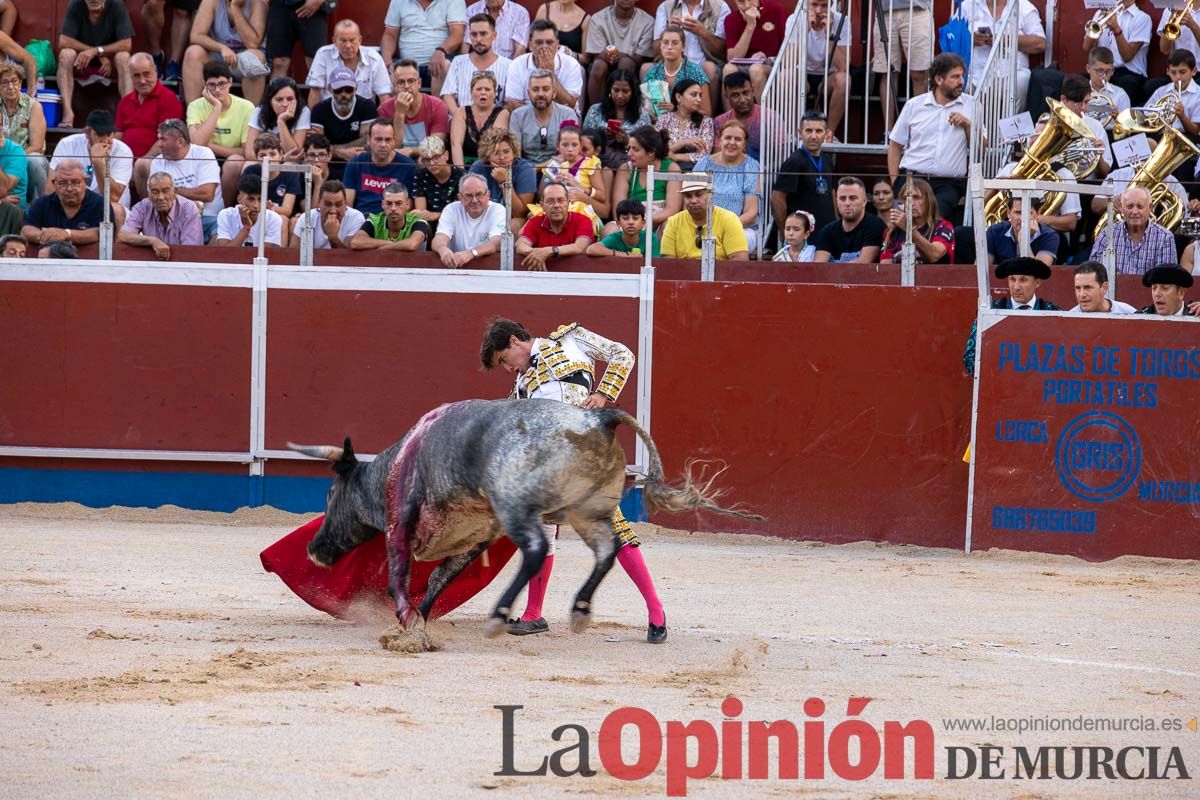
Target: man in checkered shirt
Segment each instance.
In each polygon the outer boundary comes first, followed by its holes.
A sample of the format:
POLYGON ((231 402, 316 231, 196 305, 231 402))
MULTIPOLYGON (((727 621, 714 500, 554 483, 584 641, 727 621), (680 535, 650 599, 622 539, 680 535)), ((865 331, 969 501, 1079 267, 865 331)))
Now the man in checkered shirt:
POLYGON ((1115 252, 1116 273, 1141 275, 1154 266, 1163 263, 1179 263, 1173 235, 1169 230, 1150 219, 1151 201, 1149 191, 1139 186, 1130 186, 1120 197, 1120 209, 1123 219, 1108 226, 1097 236, 1090 255, 1093 260, 1102 260, 1111 235, 1115 252))

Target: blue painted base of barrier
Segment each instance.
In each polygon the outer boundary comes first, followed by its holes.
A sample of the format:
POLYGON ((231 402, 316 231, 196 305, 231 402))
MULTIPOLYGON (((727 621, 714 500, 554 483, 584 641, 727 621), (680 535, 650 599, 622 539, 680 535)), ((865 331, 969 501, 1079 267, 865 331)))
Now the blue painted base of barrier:
MULTIPOLYGON (((168 504, 196 510, 231 512, 243 507, 271 506, 295 513, 319 513, 323 511, 330 479, 287 476, 224 475, 196 473, 73 470, 6 468, 0 470, 0 503, 37 502, 42 503, 75 502, 91 507, 127 506, 153 508, 168 504)), ((642 489, 626 491, 620 509, 630 521, 643 521, 647 518, 643 506, 642 489)))

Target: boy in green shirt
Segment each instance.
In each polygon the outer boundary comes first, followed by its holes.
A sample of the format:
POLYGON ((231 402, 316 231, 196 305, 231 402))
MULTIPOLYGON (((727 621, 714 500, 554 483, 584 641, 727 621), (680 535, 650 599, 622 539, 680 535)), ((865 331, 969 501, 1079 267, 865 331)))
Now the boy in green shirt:
MULTIPOLYGON (((617 204, 616 215, 620 229, 604 237, 601 241, 591 244, 585 252, 590 256, 619 256, 644 257, 646 245, 645 220, 645 205, 639 201, 627 199, 617 204)), ((652 237, 652 256, 656 257, 660 256, 658 237, 652 237)))

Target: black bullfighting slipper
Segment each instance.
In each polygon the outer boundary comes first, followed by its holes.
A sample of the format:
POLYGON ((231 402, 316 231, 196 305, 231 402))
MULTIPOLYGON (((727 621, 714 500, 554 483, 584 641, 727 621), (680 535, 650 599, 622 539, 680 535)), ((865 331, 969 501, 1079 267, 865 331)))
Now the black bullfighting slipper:
POLYGON ((655 644, 660 644, 666 641, 668 634, 668 630, 666 624, 665 614, 664 617, 664 622, 662 626, 657 626, 652 623, 648 623, 647 639, 648 643, 655 644))
POLYGON ((509 621, 507 628, 507 633, 518 636, 522 636, 549 632, 549 625, 543 617, 539 617, 538 619, 530 621, 526 621, 518 619, 509 621))

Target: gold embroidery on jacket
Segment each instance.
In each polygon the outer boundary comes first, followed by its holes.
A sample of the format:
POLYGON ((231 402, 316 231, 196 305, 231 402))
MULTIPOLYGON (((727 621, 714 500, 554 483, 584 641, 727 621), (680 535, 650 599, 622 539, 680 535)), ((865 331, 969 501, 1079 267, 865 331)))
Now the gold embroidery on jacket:
POLYGON ((537 363, 520 376, 515 383, 513 396, 530 397, 545 383, 562 379, 577 372, 584 372, 588 377, 590 386, 595 384, 594 364, 590 359, 597 358, 606 362, 606 369, 594 391, 613 402, 617 400, 636 361, 632 352, 622 344, 602 337, 574 322, 559 327, 537 346, 537 363), (573 336, 577 344, 589 357, 588 361, 572 360, 560 343, 566 336, 573 336))

